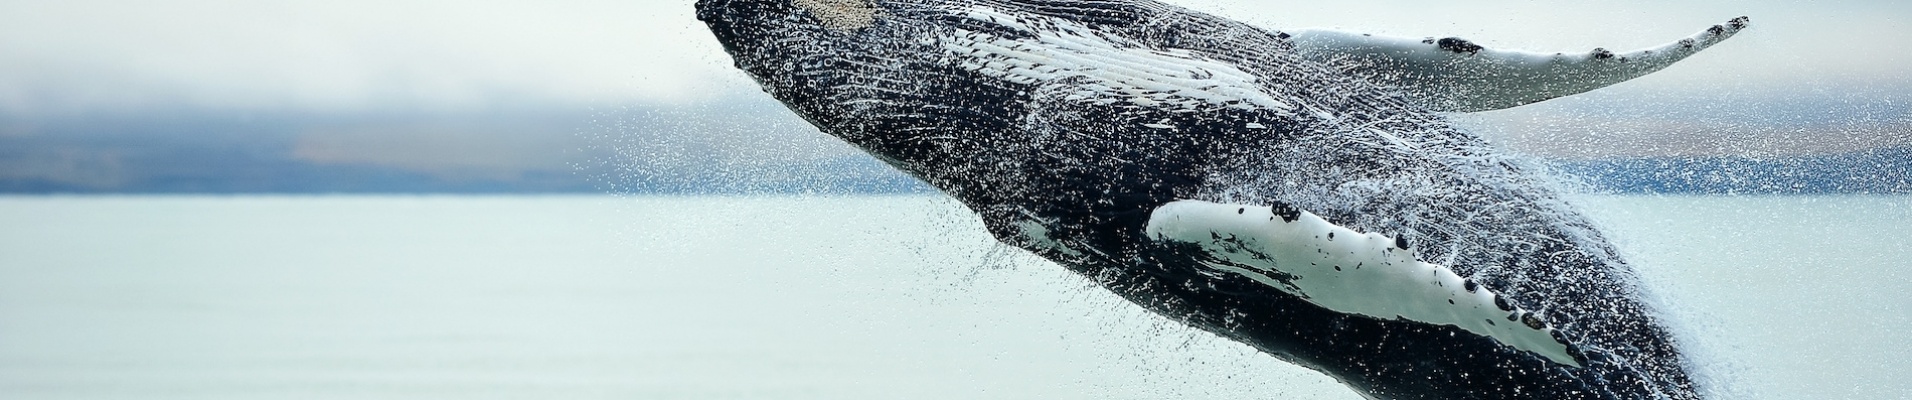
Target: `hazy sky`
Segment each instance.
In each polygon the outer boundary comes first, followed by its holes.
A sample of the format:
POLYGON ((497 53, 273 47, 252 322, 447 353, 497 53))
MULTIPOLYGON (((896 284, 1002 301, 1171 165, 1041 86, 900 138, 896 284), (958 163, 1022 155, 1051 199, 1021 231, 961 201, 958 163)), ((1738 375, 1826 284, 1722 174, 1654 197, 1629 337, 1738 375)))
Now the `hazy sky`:
POLYGON ((0 109, 15 114, 146 108, 279 109, 350 111, 387 108, 453 109, 543 103, 583 104, 660 98, 679 99, 694 96, 729 72, 704 66, 715 56, 709 35, 695 31, 687 2, 635 1, 198 1, 8 1, 0 4, 0 79, 0 109))
MULTIPOLYGON (((589 105, 710 100, 753 90, 692 14, 692 0, 558 1, 262 1, 178 0, 174 1, 4 0, 0 2, 0 114, 86 113, 160 109, 361 111, 385 109, 461 110, 530 104, 589 105)), ((1557 51, 1643 47, 1669 41, 1735 16, 1752 15, 1755 28, 1651 79, 1651 85, 1680 86, 1685 90, 1727 87, 1912 81, 1912 46, 1904 37, 1912 28, 1912 1, 1449 1, 1432 8, 1426 2, 1394 0, 1317 2, 1285 1, 1173 0, 1178 4, 1274 28, 1323 26, 1405 36, 1463 36, 1491 46, 1557 51)))
MULTIPOLYGON (((597 156, 630 175, 727 174, 741 164, 757 171, 866 158, 847 145, 816 132, 753 87, 694 16, 693 0, 527 1, 0 0, 0 183, 41 181, 100 188, 159 179, 217 181, 219 174, 287 168, 280 176, 262 172, 246 178, 275 185, 287 174, 330 179, 341 170, 401 172, 458 181, 548 182, 597 156)), ((1177 4, 1269 28, 1331 27, 1396 36, 1462 36, 1488 46, 1546 51, 1625 50, 1667 43, 1739 15, 1752 17, 1752 29, 1662 72, 1595 92, 1518 108, 1455 117, 1508 149, 1552 158, 1839 153, 1912 143, 1912 2, 1765 0, 1646 1, 1487 0, 1415 1, 1170 0, 1177 4)))

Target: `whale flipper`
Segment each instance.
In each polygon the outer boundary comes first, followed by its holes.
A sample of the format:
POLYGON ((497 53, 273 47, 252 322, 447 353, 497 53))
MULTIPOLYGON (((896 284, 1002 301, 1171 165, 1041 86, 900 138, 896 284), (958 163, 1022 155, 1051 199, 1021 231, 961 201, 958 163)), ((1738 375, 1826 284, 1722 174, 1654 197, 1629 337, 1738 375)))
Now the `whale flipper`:
POLYGON ((1195 200, 1180 200, 1155 208, 1145 228, 1146 235, 1159 242, 1191 244, 1199 249, 1201 263, 1217 272, 1239 274, 1331 310, 1387 320, 1398 319, 1438 325, 1455 326, 1565 365, 1582 366, 1571 347, 1541 315, 1520 308, 1491 290, 1454 273, 1446 267, 1417 260, 1405 238, 1358 232, 1329 222, 1309 212, 1285 205, 1263 206, 1221 204, 1195 200))
POLYGON ((1457 37, 1420 39, 1380 36, 1326 29, 1304 29, 1283 32, 1302 56, 1332 65, 1353 75, 1366 77, 1376 84, 1397 88, 1412 100, 1437 111, 1475 112, 1502 109, 1590 91, 1652 73, 1729 38, 1747 26, 1748 17, 1739 17, 1672 43, 1620 54, 1597 48, 1589 52, 1560 53, 1491 49, 1457 37))

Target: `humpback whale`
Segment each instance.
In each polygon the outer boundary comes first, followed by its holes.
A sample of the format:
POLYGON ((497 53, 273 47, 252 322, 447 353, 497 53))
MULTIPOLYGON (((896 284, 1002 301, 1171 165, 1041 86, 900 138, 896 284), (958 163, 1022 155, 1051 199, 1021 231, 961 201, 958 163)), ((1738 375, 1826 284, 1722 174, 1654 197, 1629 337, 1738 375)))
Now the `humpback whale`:
POLYGON ((996 239, 1042 256, 1155 313, 1329 375, 1366 397, 1381 399, 1697 399, 1703 391, 1679 344, 1647 302, 1630 266, 1592 223, 1559 196, 1537 169, 1450 124, 1444 113, 1500 109, 1580 93, 1649 74, 1718 43, 1747 26, 1743 16, 1661 46, 1633 51, 1537 52, 1495 49, 1461 38, 1398 38, 1325 30, 1269 30, 1149 0, 699 0, 696 11, 738 66, 772 96, 816 127, 935 187, 973 210, 996 239))

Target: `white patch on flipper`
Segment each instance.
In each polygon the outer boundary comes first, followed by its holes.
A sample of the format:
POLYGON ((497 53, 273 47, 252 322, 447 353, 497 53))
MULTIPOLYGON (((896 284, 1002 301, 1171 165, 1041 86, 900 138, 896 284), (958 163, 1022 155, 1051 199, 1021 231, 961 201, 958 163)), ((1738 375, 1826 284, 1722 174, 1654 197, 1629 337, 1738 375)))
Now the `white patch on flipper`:
POLYGON ((1290 104, 1272 97, 1262 90, 1255 76, 1231 65, 1213 60, 1183 49, 1150 49, 1122 38, 1096 34, 1093 29, 1065 20, 1046 17, 1017 17, 980 7, 969 10, 967 17, 1031 34, 1034 38, 1013 39, 985 33, 959 29, 960 35, 942 40, 944 48, 953 53, 962 68, 1017 83, 1038 84, 1079 77, 1066 99, 1104 104, 1127 102, 1140 106, 1193 110, 1228 107, 1243 109, 1291 110, 1290 104))
POLYGON ((1741 17, 1668 44, 1624 53, 1615 53, 1604 50, 1563 52, 1537 52, 1488 48, 1462 40, 1444 49, 1440 41, 1457 39, 1391 37, 1328 29, 1305 29, 1286 31, 1300 56, 1323 62, 1382 85, 1397 88, 1420 103, 1439 111, 1483 111, 1507 108, 1598 89, 1655 72, 1729 38, 1747 26, 1747 18, 1741 17))
POLYGON ((1416 260, 1410 250, 1395 247, 1396 240, 1379 234, 1358 232, 1328 222, 1312 213, 1294 209, 1291 222, 1270 207, 1222 204, 1183 199, 1154 209, 1145 231, 1151 239, 1195 244, 1205 250, 1211 261, 1204 261, 1205 266, 1250 278, 1330 310, 1388 320, 1398 319, 1458 327, 1562 364, 1580 366, 1541 318, 1517 307, 1508 312, 1496 306, 1496 294, 1483 286, 1469 292, 1466 280, 1445 267, 1416 260))

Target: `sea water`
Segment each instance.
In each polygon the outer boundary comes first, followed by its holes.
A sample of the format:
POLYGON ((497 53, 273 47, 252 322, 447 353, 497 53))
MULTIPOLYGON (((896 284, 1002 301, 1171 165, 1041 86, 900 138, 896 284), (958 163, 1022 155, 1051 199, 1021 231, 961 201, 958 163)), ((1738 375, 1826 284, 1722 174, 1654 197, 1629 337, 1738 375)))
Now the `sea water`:
MULTIPOLYGON (((1331 379, 1148 314, 1052 264, 994 243, 960 204, 935 196, 791 197, 62 197, 0 197, 0 399, 548 398, 553 399, 1111 399, 1206 398, 1349 399, 1357 397, 1331 379)), ((1827 195, 1823 197, 1585 197, 1577 200, 1632 258, 1709 379, 1733 399, 1912 399, 1912 237, 1912 198, 1827 195)))

